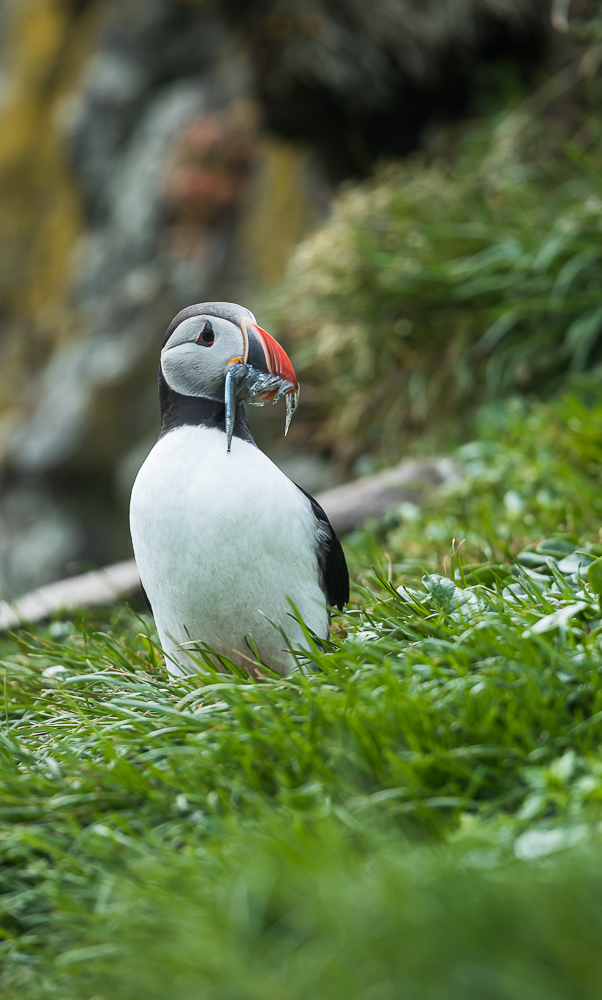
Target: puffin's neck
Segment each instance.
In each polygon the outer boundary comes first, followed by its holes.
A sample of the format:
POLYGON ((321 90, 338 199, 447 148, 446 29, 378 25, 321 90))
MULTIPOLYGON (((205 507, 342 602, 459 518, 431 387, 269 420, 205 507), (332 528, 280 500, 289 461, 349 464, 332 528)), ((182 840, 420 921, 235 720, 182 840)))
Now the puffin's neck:
MULTIPOLYGON (((170 431, 182 426, 200 426, 220 429, 225 434, 225 403, 206 398, 182 395, 169 387, 159 367, 159 391, 161 415, 161 423, 160 438, 170 431)), ((254 440, 245 410, 242 404, 237 407, 233 436, 255 445, 254 440)))

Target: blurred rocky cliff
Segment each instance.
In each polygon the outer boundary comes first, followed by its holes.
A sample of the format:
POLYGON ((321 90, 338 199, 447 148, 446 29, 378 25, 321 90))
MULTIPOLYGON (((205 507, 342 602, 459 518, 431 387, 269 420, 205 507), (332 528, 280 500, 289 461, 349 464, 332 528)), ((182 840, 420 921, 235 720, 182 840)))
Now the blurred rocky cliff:
MULTIPOLYGON (((157 432, 156 368, 162 332, 176 311, 192 301, 226 298, 253 304, 261 290, 280 277, 289 251, 324 212, 339 180, 369 172, 376 159, 401 155, 417 147, 433 122, 466 113, 476 88, 495 87, 495 60, 510 59, 525 78, 537 71, 548 47, 550 7, 544 0, 340 0, 220 0, 2 0, 0 7, 0 447, 0 592, 9 597, 62 575, 129 555, 127 504, 130 485, 157 432)), ((319 489, 319 466, 307 467, 306 486, 319 489)))

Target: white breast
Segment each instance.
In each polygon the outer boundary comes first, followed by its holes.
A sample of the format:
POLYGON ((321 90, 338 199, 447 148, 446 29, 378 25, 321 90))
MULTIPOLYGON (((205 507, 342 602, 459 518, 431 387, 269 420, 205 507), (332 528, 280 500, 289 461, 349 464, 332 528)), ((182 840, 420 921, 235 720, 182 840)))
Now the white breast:
POLYGON ((328 634, 328 615, 318 576, 316 526, 310 504, 294 484, 257 448, 235 437, 228 455, 224 433, 215 429, 187 426, 168 432, 156 445, 139 472, 132 493, 130 516, 134 552, 141 579, 151 604, 169 669, 176 674, 200 669, 190 654, 195 643, 207 645, 246 667, 255 659, 249 647, 255 645, 262 660, 280 672, 286 672, 294 661, 286 651, 288 644, 306 646, 303 631, 292 615, 291 601, 308 627, 323 638, 328 634))

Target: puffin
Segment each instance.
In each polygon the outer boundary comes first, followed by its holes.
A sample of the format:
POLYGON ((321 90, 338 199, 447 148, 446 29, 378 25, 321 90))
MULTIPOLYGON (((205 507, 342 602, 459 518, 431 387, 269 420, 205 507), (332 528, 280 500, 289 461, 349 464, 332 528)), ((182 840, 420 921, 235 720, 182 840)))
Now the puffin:
POLYGON ((205 302, 189 306, 178 313, 168 327, 161 349, 159 367, 160 435, 137 475, 131 494, 130 525, 134 554, 144 592, 154 617, 169 673, 179 676, 205 670, 209 664, 224 670, 224 657, 255 677, 265 668, 286 676, 317 639, 328 638, 332 608, 342 609, 349 599, 349 575, 343 550, 324 510, 312 496, 287 477, 256 445, 244 406, 286 399, 286 433, 298 401, 299 385, 291 361, 279 343, 258 325, 252 311, 230 302, 205 302))

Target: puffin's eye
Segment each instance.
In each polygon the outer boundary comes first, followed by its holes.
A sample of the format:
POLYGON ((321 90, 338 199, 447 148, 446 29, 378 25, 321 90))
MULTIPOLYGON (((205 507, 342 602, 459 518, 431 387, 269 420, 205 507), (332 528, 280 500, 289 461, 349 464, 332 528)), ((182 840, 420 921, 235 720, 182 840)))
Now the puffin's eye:
POLYGON ((197 343, 207 346, 213 345, 215 338, 214 330, 210 322, 206 321, 204 325, 202 331, 197 339, 197 343))

